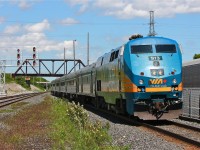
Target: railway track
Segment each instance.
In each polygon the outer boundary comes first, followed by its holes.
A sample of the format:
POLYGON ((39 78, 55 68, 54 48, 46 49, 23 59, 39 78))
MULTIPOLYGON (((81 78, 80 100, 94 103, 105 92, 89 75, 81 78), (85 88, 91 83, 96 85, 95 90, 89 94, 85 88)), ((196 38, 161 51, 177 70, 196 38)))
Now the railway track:
POLYGON ((46 93, 44 92, 40 92, 36 93, 29 93, 17 95, 5 97, 1 97, 0 100, 0 108, 7 106, 20 101, 30 98, 36 96, 46 93))
MULTIPOLYGON (((188 145, 193 146, 196 148, 200 148, 200 128, 198 128, 191 126, 175 122, 167 120, 163 120, 154 121, 153 123, 150 121, 138 121, 131 118, 125 117, 127 116, 118 115, 109 111, 99 109, 97 110, 102 112, 100 113, 105 113, 117 118, 117 119, 127 123, 130 124, 145 128, 154 132, 156 132, 152 134, 160 133, 159 134, 178 140, 182 143, 184 143, 188 145), (190 136, 192 133, 193 137, 190 136)), ((95 112, 95 108, 93 108, 89 107, 90 111, 92 108, 95 112)))

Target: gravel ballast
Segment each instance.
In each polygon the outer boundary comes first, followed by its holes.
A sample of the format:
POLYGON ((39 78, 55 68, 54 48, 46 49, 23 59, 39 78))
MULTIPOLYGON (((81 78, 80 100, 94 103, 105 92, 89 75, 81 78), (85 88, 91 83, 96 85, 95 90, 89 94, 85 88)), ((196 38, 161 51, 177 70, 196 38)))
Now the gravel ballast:
POLYGON ((113 140, 113 145, 124 146, 129 146, 131 150, 132 149, 136 150, 140 149, 151 150, 167 150, 171 149, 176 150, 181 150, 185 149, 181 146, 177 144, 169 142, 151 133, 144 130, 142 130, 142 128, 131 125, 127 125, 124 123, 118 123, 118 121, 110 121, 108 118, 108 120, 89 111, 88 111, 90 118, 90 120, 94 122, 94 121, 99 120, 104 123, 105 123, 109 122, 110 126, 109 134, 112 136, 113 140))

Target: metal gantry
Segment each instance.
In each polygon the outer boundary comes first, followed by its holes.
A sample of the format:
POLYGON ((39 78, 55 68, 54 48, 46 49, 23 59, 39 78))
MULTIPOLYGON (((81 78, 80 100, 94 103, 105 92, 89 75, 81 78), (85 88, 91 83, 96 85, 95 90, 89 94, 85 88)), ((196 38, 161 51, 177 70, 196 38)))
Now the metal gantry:
POLYGON ((76 66, 78 66, 80 70, 81 67, 85 67, 84 63, 79 59, 43 59, 38 59, 36 60, 37 64, 35 67, 32 63, 33 61, 33 59, 27 59, 22 62, 22 63, 18 68, 13 74, 14 78, 16 76, 32 76, 49 77, 60 77, 64 75, 64 74, 68 74, 72 72, 76 66), (69 62, 74 62, 74 64, 70 69, 68 63, 71 63, 69 62), (51 67, 48 66, 44 63, 51 63, 51 67), (56 62, 59 62, 62 63, 56 66, 55 65, 56 62), (48 73, 44 73, 45 70, 48 73), (64 68, 65 66, 65 69, 60 69, 63 68, 64 68), (29 71, 32 70, 32 72, 29 71), (66 69, 66 73, 65 71, 66 69))

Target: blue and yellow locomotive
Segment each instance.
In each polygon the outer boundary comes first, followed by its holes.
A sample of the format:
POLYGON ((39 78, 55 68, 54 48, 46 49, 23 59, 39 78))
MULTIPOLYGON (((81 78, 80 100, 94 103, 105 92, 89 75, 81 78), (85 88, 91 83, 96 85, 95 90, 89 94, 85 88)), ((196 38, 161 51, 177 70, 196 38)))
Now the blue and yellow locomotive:
POLYGON ((79 100, 92 102, 95 106, 116 111, 116 113, 127 113, 130 115, 136 116, 142 119, 157 119, 161 118, 163 119, 176 118, 181 114, 182 106, 182 58, 180 48, 176 41, 161 37, 145 37, 137 36, 140 38, 131 39, 125 44, 118 48, 114 49, 98 58, 97 62, 78 71, 69 75, 64 76, 59 80, 52 81, 52 89, 57 89, 53 86, 57 85, 61 86, 61 82, 66 89, 64 92, 51 90, 53 94, 70 98, 78 98, 79 100), (73 79, 73 85, 69 85, 68 81, 72 82, 73 79), (73 91, 70 89, 73 88, 73 91))

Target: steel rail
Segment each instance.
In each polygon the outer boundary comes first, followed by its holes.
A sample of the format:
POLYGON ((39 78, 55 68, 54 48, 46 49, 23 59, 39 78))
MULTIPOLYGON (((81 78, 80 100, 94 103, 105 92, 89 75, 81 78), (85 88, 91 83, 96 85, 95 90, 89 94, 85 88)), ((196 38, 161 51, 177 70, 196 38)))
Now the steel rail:
POLYGON ((172 125, 173 125, 184 128, 190 130, 197 132, 200 132, 200 128, 199 128, 192 126, 180 123, 168 120, 166 121, 171 124, 172 125))
POLYGON ((38 93, 32 93, 26 94, 22 95, 24 94, 20 95, 17 95, 13 96, 15 97, 11 96, 11 99, 10 99, 3 101, 0 102, 0 108, 10 105, 14 103, 16 103, 20 101, 22 101, 29 98, 40 95, 45 93, 46 92, 42 92, 38 93))
POLYGON ((18 96, 26 95, 31 94, 33 93, 22 93, 20 94, 8 96, 0 97, 0 101, 11 98, 18 96))
MULTIPOLYGON (((127 116, 118 115, 109 111, 101 109, 97 109, 97 110, 103 112, 101 113, 105 113, 113 116, 122 120, 122 121, 126 121, 128 123, 133 124, 138 126, 142 126, 155 131, 165 135, 168 136, 172 137, 188 144, 192 145, 196 147, 200 147, 200 142, 193 140, 178 134, 168 131, 152 125, 145 123, 141 121, 134 120, 133 118, 125 117, 127 116)), ((94 107, 91 109, 95 109, 94 107)), ((199 130, 198 128, 197 132, 199 130)), ((184 126, 183 124, 182 127, 184 126)), ((196 129, 195 126, 194 128, 196 129)), ((178 123, 177 124, 178 126, 178 123)))

